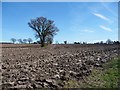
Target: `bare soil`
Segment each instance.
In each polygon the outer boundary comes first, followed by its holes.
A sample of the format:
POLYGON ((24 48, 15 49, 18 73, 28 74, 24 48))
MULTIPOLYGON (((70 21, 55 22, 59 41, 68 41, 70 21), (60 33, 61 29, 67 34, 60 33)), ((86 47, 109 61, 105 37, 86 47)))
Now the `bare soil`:
POLYGON ((50 45, 41 49, 40 45, 28 44, 21 45, 7 44, 8 45, 4 44, 2 46, 2 58, 1 62, 2 66, 1 72, 2 74, 2 82, 1 84, 3 89, 10 88, 60 88, 64 87, 66 82, 70 80, 78 80, 78 81, 82 80, 82 77, 89 76, 91 72, 94 68, 102 67, 103 63, 105 63, 118 56, 118 52, 119 48, 118 45, 50 45))

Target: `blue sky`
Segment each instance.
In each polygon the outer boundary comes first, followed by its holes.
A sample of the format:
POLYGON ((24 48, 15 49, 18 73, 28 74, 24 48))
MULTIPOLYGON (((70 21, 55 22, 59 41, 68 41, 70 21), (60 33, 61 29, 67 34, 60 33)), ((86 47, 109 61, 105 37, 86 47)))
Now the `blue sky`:
POLYGON ((66 40, 70 43, 74 43, 72 42, 77 41, 84 42, 82 41, 89 42, 95 42, 103 40, 104 41, 108 39, 108 38, 112 40, 118 40, 118 3, 116 2, 78 2, 74 3, 62 2, 45 2, 47 3, 39 2, 13 2, 15 3, 9 2, 3 2, 2 5, 2 41, 10 41, 11 38, 15 38, 17 39, 22 38, 22 39, 31 37, 34 41, 36 41, 35 36, 34 38, 35 33, 28 25, 28 21, 29 23, 30 19, 34 19, 37 17, 43 16, 49 19, 54 20, 55 25, 57 26, 60 31, 57 34, 54 38, 54 42, 59 41, 57 42, 61 43, 66 40))

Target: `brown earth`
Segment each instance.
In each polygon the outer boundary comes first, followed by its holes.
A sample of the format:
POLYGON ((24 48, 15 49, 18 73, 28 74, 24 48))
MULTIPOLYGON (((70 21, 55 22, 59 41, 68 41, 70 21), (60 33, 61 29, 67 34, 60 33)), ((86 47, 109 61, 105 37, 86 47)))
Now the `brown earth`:
POLYGON ((2 84, 3 89, 6 88, 60 88, 64 87, 66 81, 67 82, 69 80, 78 80, 78 81, 82 80, 83 75, 84 76, 88 76, 91 72, 93 68, 102 67, 102 64, 118 56, 118 45, 50 45, 41 49, 40 45, 31 45, 27 44, 23 45, 6 44, 8 45, 3 44, 2 47, 2 61, 1 59, 2 69, 1 71, 2 75, 2 84))

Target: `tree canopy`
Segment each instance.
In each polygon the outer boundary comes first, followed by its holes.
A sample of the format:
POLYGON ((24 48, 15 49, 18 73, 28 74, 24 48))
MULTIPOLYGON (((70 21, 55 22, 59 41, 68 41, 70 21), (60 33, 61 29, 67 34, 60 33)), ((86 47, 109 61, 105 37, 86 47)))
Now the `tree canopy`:
POLYGON ((59 30, 55 25, 53 20, 50 20, 44 17, 39 17, 35 19, 33 19, 29 22, 28 23, 29 27, 33 29, 34 30, 36 34, 35 33, 35 37, 40 39, 41 45, 42 48, 45 44, 46 40, 48 40, 48 38, 52 38, 55 37, 53 36, 57 34, 55 33, 59 31, 59 30))

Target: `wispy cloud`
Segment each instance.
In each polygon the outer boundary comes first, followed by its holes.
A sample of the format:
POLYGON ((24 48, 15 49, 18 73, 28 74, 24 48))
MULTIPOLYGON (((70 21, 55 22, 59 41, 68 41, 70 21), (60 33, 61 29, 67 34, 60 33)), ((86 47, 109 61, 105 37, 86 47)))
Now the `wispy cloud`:
POLYGON ((88 29, 82 30, 85 32, 90 32, 91 33, 95 31, 88 29))
POLYGON ((109 28, 105 26, 102 25, 98 26, 104 30, 111 32, 113 31, 109 28))
POLYGON ((103 15, 98 13, 93 13, 94 15, 102 19, 108 21, 112 21, 110 19, 103 15))

